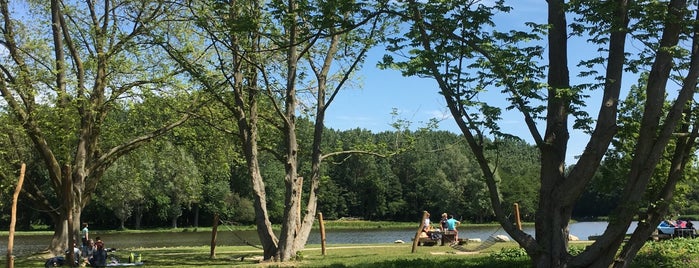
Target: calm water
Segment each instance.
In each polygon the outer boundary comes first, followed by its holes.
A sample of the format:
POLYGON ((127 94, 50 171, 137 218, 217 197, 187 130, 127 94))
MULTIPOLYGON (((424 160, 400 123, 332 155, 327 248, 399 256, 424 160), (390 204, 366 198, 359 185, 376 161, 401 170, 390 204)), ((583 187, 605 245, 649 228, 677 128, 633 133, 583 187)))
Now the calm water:
MULTIPOLYGON (((202 246, 210 244, 211 232, 152 233, 140 234, 101 234, 97 231, 91 231, 91 237, 100 236, 105 242, 106 247, 117 248, 160 247, 189 246, 202 246)), ((405 229, 376 228, 366 230, 332 230, 326 231, 326 244, 333 244, 392 243, 398 239, 409 243, 416 232, 415 228, 405 229)), ((15 240, 13 253, 17 256, 34 253, 46 248, 52 237, 48 235, 43 236, 15 236, 15 240)), ((255 231, 219 231, 217 239, 217 245, 245 245, 245 241, 255 244, 260 244, 255 231)), ((578 237, 582 240, 586 240, 590 235, 601 235, 607 226, 607 222, 578 222, 570 225, 570 233, 578 237)), ((492 227, 459 228, 459 237, 486 239, 492 235, 508 235, 500 228, 492 227)), ((320 244, 320 236, 317 230, 311 233, 308 244, 320 244)), ((7 252, 7 236, 0 236, 0 252, 7 252)), ((524 231, 533 235, 534 231, 533 227, 525 227, 524 231)), ((631 232, 636 226, 634 221, 628 231, 631 232)))

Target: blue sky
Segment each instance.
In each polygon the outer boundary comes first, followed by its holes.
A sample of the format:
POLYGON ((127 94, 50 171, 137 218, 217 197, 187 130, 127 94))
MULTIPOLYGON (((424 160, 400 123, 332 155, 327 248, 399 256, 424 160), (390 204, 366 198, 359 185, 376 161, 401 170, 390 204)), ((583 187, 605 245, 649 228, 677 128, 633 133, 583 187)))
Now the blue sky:
MULTIPOLYGON (((394 121, 390 113, 395 107, 399 113, 399 117, 412 122, 412 128, 422 127, 431 118, 443 119, 439 125, 439 129, 457 133, 461 133, 449 114, 443 97, 438 94, 438 88, 434 80, 414 77, 404 77, 396 70, 380 70, 374 66, 386 52, 380 47, 372 50, 360 75, 359 87, 345 89, 339 95, 328 111, 326 119, 326 127, 342 130, 358 128, 366 129, 376 132, 393 130, 390 124, 394 121)), ((546 23, 547 4, 545 0, 517 0, 507 2, 515 8, 508 14, 502 14, 496 21, 497 25, 502 29, 513 28, 524 29, 524 22, 546 23)), ((513 134, 533 143, 530 135, 524 124, 521 114, 514 111, 503 111, 503 119, 500 123, 501 128, 506 132, 513 134)), ((571 140, 566 160, 567 164, 574 164, 574 155, 579 155, 582 151, 588 138, 585 134, 571 131, 571 140)), ((574 57, 582 55, 573 55, 568 59, 572 66, 579 60, 574 57)), ((545 128, 544 121, 539 121, 539 131, 543 132, 545 128)), ((505 98, 495 95, 492 101, 497 103, 505 98)), ((576 75, 575 69, 571 67, 571 77, 576 75)), ((588 51, 593 52, 597 49, 590 47, 588 51)), ((598 107, 593 102, 590 107, 598 107)), ((593 116, 597 112, 590 111, 593 116)), ((580 51, 575 48, 570 51, 580 51)))

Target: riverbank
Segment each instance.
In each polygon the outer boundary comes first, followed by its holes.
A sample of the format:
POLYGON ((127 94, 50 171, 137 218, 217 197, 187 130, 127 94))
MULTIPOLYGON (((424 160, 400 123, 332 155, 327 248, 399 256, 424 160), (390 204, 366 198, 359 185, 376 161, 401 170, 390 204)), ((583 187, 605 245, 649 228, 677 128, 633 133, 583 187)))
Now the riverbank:
MULTIPOLYGON (((338 220, 327 220, 323 222, 327 230, 340 229, 383 229, 414 228, 417 230, 419 226, 419 222, 404 222, 382 221, 372 221, 353 219, 342 219, 338 220)), ((203 232, 212 230, 211 226, 188 227, 174 228, 154 228, 132 229, 124 229, 120 230, 114 229, 101 229, 96 226, 90 226, 90 230, 102 233, 142 233, 165 232, 203 232)), ((40 235, 53 234, 53 230, 48 225, 32 226, 31 230, 18 230, 15 235, 40 235)), ((218 230, 241 231, 256 230, 256 225, 220 224, 218 230)), ((459 227, 467 229, 471 227, 477 228, 486 227, 499 227, 499 223, 490 223, 476 224, 464 223, 459 227)), ((277 230, 281 230, 281 225, 272 225, 273 229, 277 230)), ((4 236, 8 235, 8 231, 2 230, 0 234, 4 236)), ((534 226, 534 223, 523 223, 523 226, 534 226)), ((316 229, 320 228, 317 221, 312 228, 316 229)))

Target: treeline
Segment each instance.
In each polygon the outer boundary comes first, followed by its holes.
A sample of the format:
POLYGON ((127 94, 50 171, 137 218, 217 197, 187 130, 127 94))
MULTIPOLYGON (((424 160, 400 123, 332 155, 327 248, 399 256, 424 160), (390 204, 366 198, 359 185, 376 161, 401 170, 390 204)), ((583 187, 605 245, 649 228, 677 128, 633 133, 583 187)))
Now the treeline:
MULTIPOLYGON (((424 209, 435 215, 447 212, 466 222, 478 223, 494 221, 487 190, 478 166, 462 137, 454 133, 426 128, 413 131, 396 127, 396 131, 376 133, 363 129, 341 130, 327 129, 324 135, 325 156, 319 195, 319 210, 327 220, 348 217, 371 220, 416 221, 424 209)), ((227 222, 237 224, 251 224, 255 218, 251 195, 252 189, 243 159, 234 139, 211 127, 206 122, 194 120, 165 137, 121 158, 107 171, 91 201, 82 214, 82 219, 97 228, 129 228, 134 229, 160 227, 211 226, 214 212, 227 222)), ((490 141, 488 151, 498 175, 501 198, 505 204, 518 203, 523 220, 533 221, 537 200, 539 156, 535 147, 516 137, 504 140, 490 141)), ((268 148, 261 153, 261 170, 268 179, 265 186, 270 219, 278 224, 283 218, 284 196, 284 167, 273 147, 278 142, 272 137, 264 137, 268 148)), ((612 168, 606 168, 607 175, 600 173, 575 210, 574 216, 578 218, 606 216, 614 206, 619 194, 612 168)), ((33 225, 52 224, 53 220, 34 205, 32 196, 21 195, 18 229, 28 230, 33 225)), ((673 214, 697 214, 697 194, 690 179, 673 214)), ((28 163, 27 179, 45 181, 46 172, 37 158, 28 163)), ((300 121, 300 138, 302 146, 309 146, 312 128, 308 121, 300 121)), ((1 224, 5 226, 9 223, 9 194, 3 194, 3 216, 1 224)), ((301 155, 300 175, 306 174, 310 168, 305 155, 301 155)), ((123 117, 141 116, 145 123, 150 117, 124 111, 123 117)), ((6 193, 11 189, 9 181, 2 187, 6 193)), ((43 193, 49 194, 47 182, 43 193)), ((49 198, 58 201, 58 196, 49 198)))
MULTIPOLYGON (((427 130, 410 131, 402 130, 375 133, 362 129, 348 130, 327 130, 324 139, 326 149, 338 153, 325 159, 323 177, 319 193, 319 210, 327 220, 348 217, 375 220, 415 221, 423 210, 438 214, 447 211, 468 222, 493 221, 490 203, 480 171, 470 152, 459 135, 445 131, 427 130)), ((108 170, 93 199, 83 212, 82 218, 97 226, 111 228, 177 227, 182 226, 210 225, 213 212, 224 212, 221 218, 227 221, 248 225, 255 219, 250 195, 251 187, 242 160, 232 144, 211 130, 198 132, 196 127, 186 127, 121 159, 108 170)), ((508 203, 519 202, 525 219, 531 220, 536 201, 538 155, 534 147, 518 139, 512 139, 495 143, 500 173, 503 200, 508 203)), ((284 203, 284 166, 276 159, 274 151, 262 154, 262 172, 271 179, 265 185, 271 221, 281 222, 284 203)), ((30 224, 51 224, 51 219, 46 218, 26 200, 21 200, 20 225, 27 229, 30 224)), ((42 176, 35 168, 27 177, 42 176)), ((301 166, 302 174, 311 167, 301 166)))

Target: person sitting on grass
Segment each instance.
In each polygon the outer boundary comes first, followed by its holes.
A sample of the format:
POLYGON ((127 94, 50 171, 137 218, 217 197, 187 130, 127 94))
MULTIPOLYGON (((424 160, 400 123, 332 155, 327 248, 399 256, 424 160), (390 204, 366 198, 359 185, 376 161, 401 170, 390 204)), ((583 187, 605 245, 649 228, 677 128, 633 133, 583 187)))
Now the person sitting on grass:
POLYGON ((106 267, 107 255, 106 249, 105 249, 103 241, 98 237, 96 239, 95 245, 95 249, 93 253, 92 259, 91 266, 96 267, 106 267))

